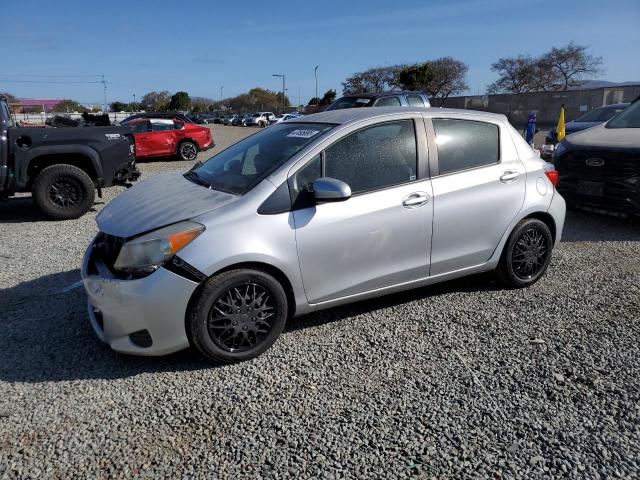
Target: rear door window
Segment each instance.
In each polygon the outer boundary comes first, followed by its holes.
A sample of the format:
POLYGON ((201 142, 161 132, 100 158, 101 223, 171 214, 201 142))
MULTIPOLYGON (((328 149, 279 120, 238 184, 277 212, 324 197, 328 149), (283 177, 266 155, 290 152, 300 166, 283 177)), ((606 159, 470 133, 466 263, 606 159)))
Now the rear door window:
POLYGON ((408 95, 406 96, 407 102, 410 106, 421 107, 425 107, 425 103, 420 95, 408 95))
POLYGON ((397 107, 401 106, 401 103, 398 97, 383 97, 385 98, 381 98, 375 103, 374 107, 397 107))
POLYGON ((497 125, 486 122, 454 119, 433 119, 433 125, 435 130, 438 155, 439 173, 444 174, 499 163, 499 129, 497 125))

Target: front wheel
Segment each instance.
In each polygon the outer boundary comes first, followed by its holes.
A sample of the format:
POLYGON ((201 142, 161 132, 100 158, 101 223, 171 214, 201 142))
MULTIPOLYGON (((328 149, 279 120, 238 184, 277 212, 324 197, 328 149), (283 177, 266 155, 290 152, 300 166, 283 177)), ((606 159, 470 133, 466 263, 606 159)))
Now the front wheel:
POLYGON ((239 269, 224 272, 208 280, 198 297, 189 315, 188 330, 192 343, 203 355, 211 359, 227 362, 234 362, 248 360, 261 354, 273 344, 283 330, 287 317, 287 298, 281 284, 270 275, 260 270, 239 269))
POLYGON ((198 152, 198 148, 196 144, 190 141, 184 141, 179 145, 178 150, 178 155, 181 160, 186 161, 192 161, 196 159, 198 152))
POLYGON ((48 216, 54 219, 73 219, 82 216, 92 207, 95 197, 95 185, 87 173, 75 166, 67 164, 57 164, 45 168, 38 174, 33 183, 32 192, 33 198, 37 206, 48 216))
POLYGON ((533 218, 529 218, 521 221, 516 225, 505 246, 496 272, 501 283, 510 288, 520 288, 532 285, 538 281, 546 271, 551 259, 551 254, 553 246, 553 238, 549 228, 543 221, 533 218))

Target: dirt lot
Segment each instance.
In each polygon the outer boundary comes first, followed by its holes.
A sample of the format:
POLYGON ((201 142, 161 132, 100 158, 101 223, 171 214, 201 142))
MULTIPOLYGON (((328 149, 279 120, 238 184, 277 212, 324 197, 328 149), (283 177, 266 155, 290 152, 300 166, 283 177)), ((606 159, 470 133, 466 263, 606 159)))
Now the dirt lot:
MULTIPOLYGON (((95 216, 122 188, 112 188, 95 206, 95 211, 75 221, 45 221, 26 197, 0 205, 0 478, 143 477, 258 478, 397 478, 417 475, 426 478, 526 477, 625 478, 639 475, 640 454, 640 221, 585 213, 568 213, 563 242, 556 250, 548 274, 531 289, 513 291, 501 289, 490 276, 480 276, 322 312, 292 321, 280 340, 263 357, 239 365, 213 365, 191 350, 159 359, 120 356, 98 342, 86 319, 84 294, 78 283, 81 255, 96 231, 95 216)), ((212 126, 217 148, 200 156, 207 157, 255 129, 212 126)), ((187 163, 162 160, 140 164, 144 178, 162 171, 187 169, 187 163)))

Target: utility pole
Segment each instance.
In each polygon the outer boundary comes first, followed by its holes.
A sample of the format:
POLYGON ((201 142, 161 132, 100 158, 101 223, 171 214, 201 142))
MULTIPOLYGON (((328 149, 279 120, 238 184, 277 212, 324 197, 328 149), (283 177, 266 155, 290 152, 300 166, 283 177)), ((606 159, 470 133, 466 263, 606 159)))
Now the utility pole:
POLYGON ((104 110, 105 114, 108 110, 107 99, 107 85, 106 83, 104 74, 103 73, 101 83, 103 84, 104 96, 104 110))
POLYGON ((221 86, 220 89, 220 99, 222 105, 223 95, 223 86, 221 86))
POLYGON ((314 68, 315 86, 315 97, 317 100, 318 96, 318 90, 317 75, 317 71, 319 66, 318 65, 314 68))
POLYGON ((136 95, 134 92, 133 97, 133 110, 136 111, 136 95))
POLYGON ((286 112, 285 111, 285 75, 283 74, 273 74, 273 77, 281 77, 282 79, 282 113, 286 112))

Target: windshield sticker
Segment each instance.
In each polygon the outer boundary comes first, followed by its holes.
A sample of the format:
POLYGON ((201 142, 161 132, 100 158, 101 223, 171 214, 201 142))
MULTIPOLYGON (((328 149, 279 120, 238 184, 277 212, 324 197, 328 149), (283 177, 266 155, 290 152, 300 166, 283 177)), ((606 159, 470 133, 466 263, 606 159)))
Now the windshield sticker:
POLYGON ((319 133, 320 132, 319 130, 305 129, 298 129, 291 131, 287 136, 287 137, 298 138, 303 138, 307 139, 312 137, 319 133))
POLYGON ((370 102, 372 100, 370 99, 364 98, 360 98, 356 100, 357 103, 361 103, 366 104, 370 102))

